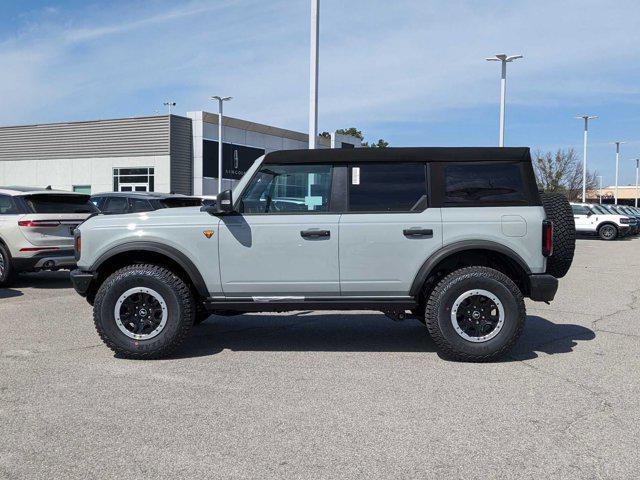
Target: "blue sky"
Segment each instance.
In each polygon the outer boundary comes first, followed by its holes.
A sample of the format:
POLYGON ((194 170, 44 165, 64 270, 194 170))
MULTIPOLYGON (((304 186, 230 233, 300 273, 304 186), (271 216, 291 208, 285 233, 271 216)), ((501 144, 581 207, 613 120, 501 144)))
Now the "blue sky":
MULTIPOLYGON (((483 59, 497 52, 524 54, 525 58, 509 65, 506 144, 545 150, 573 147, 582 152, 582 124, 572 116, 587 112, 601 117, 591 123, 589 165, 603 175, 605 184, 613 183, 615 148, 608 142, 626 140, 622 148, 621 185, 634 182, 634 158, 640 156, 640 2, 635 1, 401 0, 321 0, 320 102, 319 121, 321 131, 357 125, 370 141, 382 137, 395 146, 470 145, 496 145, 498 134, 499 65, 483 59)), ((302 131, 307 129, 308 103, 309 0, 108 1, 2 1, 0 6, 1 124, 5 125, 142 115, 163 111, 162 101, 173 98, 177 103, 176 114, 192 110, 216 110, 207 97, 217 93, 236 97, 226 110, 230 115, 302 131)))

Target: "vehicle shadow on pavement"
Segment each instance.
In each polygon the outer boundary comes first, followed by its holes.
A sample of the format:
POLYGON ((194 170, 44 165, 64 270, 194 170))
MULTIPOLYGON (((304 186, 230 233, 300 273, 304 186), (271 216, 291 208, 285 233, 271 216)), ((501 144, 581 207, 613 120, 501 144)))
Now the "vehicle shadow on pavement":
POLYGON ((29 273, 24 273, 17 276, 12 286, 14 288, 25 288, 48 289, 56 289, 71 288, 71 283, 69 273, 68 271, 45 271, 47 272, 29 273))
POLYGON ((578 341, 586 341, 593 340, 596 336, 594 331, 586 327, 580 325, 560 323, 556 324, 544 318, 537 316, 528 316, 523 333, 513 349, 504 360, 525 360, 537 358, 539 353, 544 353, 550 355, 566 353, 571 353, 574 348, 578 346, 578 341))
POLYGON ((12 289, 13 288, 0 288, 0 299, 10 298, 22 296, 23 294, 21 291, 12 289))
MULTIPOLYGON (((423 324, 413 318, 400 322, 395 322, 378 313, 354 314, 316 314, 312 312, 299 312, 293 315, 284 316, 264 314, 255 314, 232 317, 212 316, 193 330, 193 334, 175 354, 173 358, 185 358, 212 355, 226 349, 234 351, 275 351, 372 352, 437 352, 437 348, 423 324)), ((570 324, 556 324, 538 316, 529 316, 522 336, 510 354, 499 361, 506 362, 538 358, 538 353, 555 354, 572 352, 578 341, 595 339, 595 333, 586 327, 570 324)))
POLYGON ((411 319, 397 323, 378 313, 336 314, 318 314, 311 312, 298 312, 293 315, 284 315, 254 314, 231 317, 212 316, 199 326, 194 327, 193 334, 174 356, 182 358, 211 355, 226 349, 234 351, 324 351, 347 352, 436 352, 436 346, 429 336, 424 325, 417 320, 411 319))

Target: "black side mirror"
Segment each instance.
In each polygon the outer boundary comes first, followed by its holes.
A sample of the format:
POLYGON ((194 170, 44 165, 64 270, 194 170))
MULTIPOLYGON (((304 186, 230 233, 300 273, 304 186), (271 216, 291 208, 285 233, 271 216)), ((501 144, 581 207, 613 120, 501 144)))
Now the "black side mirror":
POLYGON ((589 217, 593 215, 593 212, 591 211, 587 211, 587 217, 589 217))
POLYGON ((216 203, 212 205, 203 206, 200 210, 208 213, 212 215, 220 215, 229 214, 234 212, 233 207, 232 190, 226 190, 221 192, 217 196, 216 203))

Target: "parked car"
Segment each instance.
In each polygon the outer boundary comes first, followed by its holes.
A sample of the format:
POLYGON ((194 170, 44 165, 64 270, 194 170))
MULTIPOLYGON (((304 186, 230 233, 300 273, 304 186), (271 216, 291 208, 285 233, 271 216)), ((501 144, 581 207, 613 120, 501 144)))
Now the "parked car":
POLYGON ((0 287, 7 287, 12 283, 17 273, 30 271, 70 269, 75 266, 73 247, 73 233, 75 228, 98 210, 89 200, 89 195, 32 187, 12 187, 0 187, 0 287))
POLYGON ((635 216, 629 215, 622 210, 617 206, 610 204, 600 204, 599 207, 614 215, 619 215, 623 217, 627 217, 629 220, 629 228, 626 234, 630 235, 634 233, 637 227, 637 222, 635 216))
POLYGON ((192 197, 176 194, 169 194, 154 192, 107 192, 98 194, 91 195, 91 200, 103 214, 118 214, 137 213, 153 211, 166 208, 172 208, 198 206, 203 204, 202 198, 198 197, 192 197))
POLYGON ((627 206, 622 206, 618 205, 615 209, 622 214, 627 216, 635 220, 635 224, 632 228, 631 234, 636 235, 640 234, 640 212, 636 211, 633 207, 627 206))
POLYGON ((593 234, 597 235, 604 240, 613 240, 629 233, 631 226, 631 222, 630 218, 608 209, 604 205, 572 203, 571 206, 574 218, 576 231, 582 234, 593 234))
POLYGON ((120 355, 131 358, 157 358, 171 353, 185 338, 192 327, 212 313, 225 314, 257 311, 324 310, 379 310, 397 321, 412 315, 422 321, 441 350, 450 358, 481 362, 501 356, 512 347, 523 330, 526 315, 524 297, 537 301, 552 301, 561 278, 571 266, 575 243, 575 227, 570 205, 562 194, 539 195, 528 148, 390 148, 380 149, 278 151, 259 158, 234 189, 219 193, 215 207, 155 211, 139 217, 95 216, 79 227, 76 238, 79 266, 71 275, 75 289, 93 305, 95 326, 104 343, 120 355))

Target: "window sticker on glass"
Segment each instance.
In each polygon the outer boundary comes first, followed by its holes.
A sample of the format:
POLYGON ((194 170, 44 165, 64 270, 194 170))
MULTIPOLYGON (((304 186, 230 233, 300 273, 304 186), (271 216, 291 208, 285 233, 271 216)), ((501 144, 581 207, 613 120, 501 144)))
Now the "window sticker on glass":
POLYGON ((360 167, 353 167, 352 170, 352 184, 355 185, 359 185, 360 183, 360 167))

